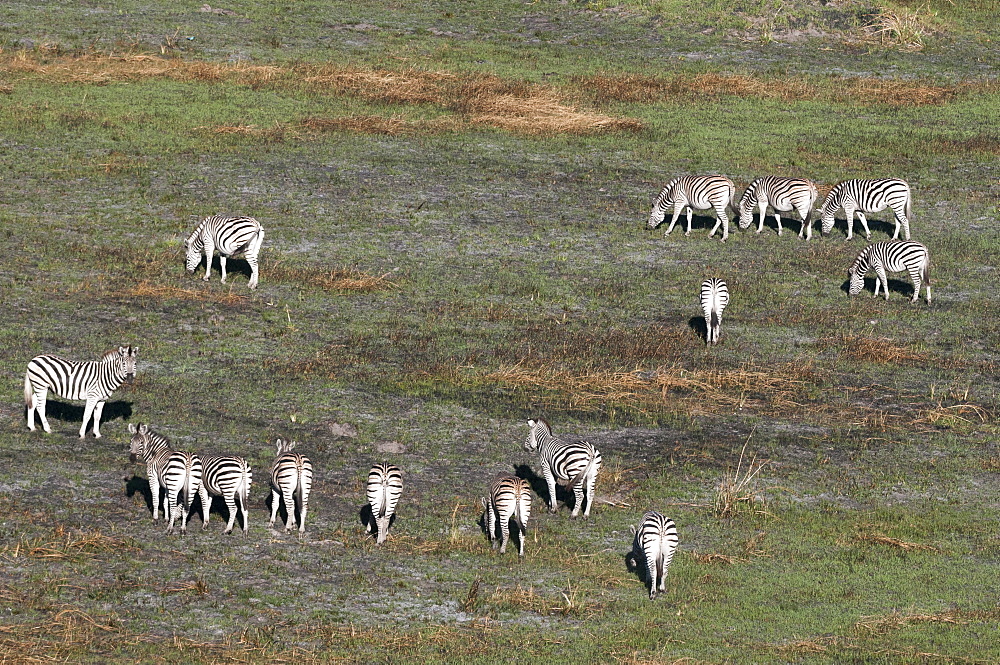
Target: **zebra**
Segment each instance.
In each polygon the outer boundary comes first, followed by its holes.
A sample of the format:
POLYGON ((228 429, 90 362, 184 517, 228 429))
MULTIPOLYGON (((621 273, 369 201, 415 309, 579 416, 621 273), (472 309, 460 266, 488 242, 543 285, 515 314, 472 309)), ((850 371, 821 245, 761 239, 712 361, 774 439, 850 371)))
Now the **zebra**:
POLYGON ((898 240, 901 224, 905 240, 910 240, 909 220, 913 218, 910 189, 906 181, 899 179, 889 178, 869 180, 854 179, 840 182, 830 191, 820 209, 822 235, 828 235, 833 227, 835 212, 843 206, 847 220, 847 240, 851 240, 853 233, 853 218, 856 211, 865 231, 867 240, 871 240, 871 233, 866 219, 863 213, 872 213, 881 211, 888 207, 892 208, 895 218, 895 231, 891 239, 898 240))
POLYGON ((271 516, 269 524, 272 528, 276 519, 279 503, 279 499, 283 500, 287 514, 286 532, 291 530, 295 523, 295 506, 297 497, 300 510, 299 532, 304 532, 308 505, 308 500, 312 485, 313 471, 312 463, 307 456, 291 452, 298 442, 281 440, 279 437, 276 441, 277 456, 272 466, 270 475, 271 489, 271 516))
POLYGON ((52 432, 45 414, 47 394, 50 389, 59 397, 75 400, 87 400, 79 435, 84 439, 88 423, 93 415, 93 433, 96 438, 101 438, 100 421, 105 403, 116 389, 124 382, 131 382, 135 377, 138 347, 121 346, 114 350, 109 351, 96 361, 71 361, 52 355, 43 355, 33 358, 28 364, 24 382, 24 398, 27 409, 27 423, 29 431, 35 431, 34 416, 37 411, 43 430, 47 433, 52 432))
POLYGON ((203 529, 207 529, 211 504, 211 495, 223 497, 229 513, 228 524, 223 533, 228 534, 232 532, 236 518, 237 502, 242 515, 242 526, 244 537, 248 534, 248 497, 252 479, 252 470, 249 464, 244 458, 236 456, 202 455, 203 475, 199 494, 202 506, 203 529))
POLYGON ((373 466, 369 472, 367 483, 367 498, 372 510, 372 520, 366 524, 367 533, 371 533, 374 522, 375 527, 377 544, 383 544, 386 538, 391 519, 402 492, 402 475, 400 470, 397 466, 386 463, 380 463, 373 466))
POLYGON ((234 217, 217 215, 204 219, 187 238, 184 244, 186 252, 186 268, 189 273, 194 273, 204 254, 206 266, 204 281, 209 281, 212 262, 215 250, 219 251, 222 277, 220 282, 225 283, 227 278, 226 267, 226 259, 242 251, 251 268, 252 274, 248 285, 251 290, 255 289, 258 283, 258 254, 264 238, 264 230, 258 221, 251 217, 234 217))
POLYGON ((548 486, 550 501, 550 512, 557 513, 556 485, 557 480, 566 481, 567 487, 574 492, 575 502, 571 516, 575 518, 579 515, 585 496, 587 505, 583 515, 588 518, 593 504, 596 479, 602 463, 601 453, 587 441, 566 442, 559 440, 552 435, 550 426, 544 419, 537 420, 528 420, 530 431, 524 445, 525 451, 533 452, 537 450, 543 474, 548 486))
POLYGON ((726 213, 726 207, 735 207, 735 187, 732 181, 724 176, 718 175, 698 176, 688 175, 673 179, 663 188, 655 200, 648 223, 649 228, 655 228, 663 222, 667 210, 673 207, 673 217, 664 235, 671 232, 682 210, 687 208, 687 228, 685 235, 690 235, 693 209, 715 209, 718 218, 708 237, 713 236, 721 224, 723 225, 722 242, 728 238, 728 217, 726 213))
POLYGON ((849 269, 849 294, 853 296, 858 294, 864 286, 864 278, 869 270, 875 270, 877 275, 874 296, 878 297, 880 286, 884 288, 885 300, 889 299, 887 272, 896 272, 907 271, 913 283, 914 291, 911 303, 918 300, 921 283, 926 284, 926 294, 928 305, 931 301, 929 252, 925 246, 913 241, 880 241, 868 245, 859 254, 849 269))
POLYGON ((665 584, 667 572, 678 545, 678 537, 675 523, 670 519, 655 511, 649 511, 644 514, 638 526, 633 528, 635 536, 631 557, 634 561, 641 554, 644 558, 650 587, 649 592, 649 600, 654 600, 658 591, 666 591, 665 584))
POLYGON ((501 534, 499 549, 501 554, 505 553, 510 531, 510 522, 512 517, 517 525, 519 546, 519 556, 523 559, 526 539, 526 526, 531 512, 531 495, 529 485, 527 481, 510 474, 503 473, 496 476, 490 485, 489 496, 480 498, 485 511, 484 520, 493 549, 497 549, 496 528, 498 520, 501 534))
POLYGON ((165 489, 164 513, 168 523, 166 534, 173 534, 176 518, 181 517, 180 533, 185 534, 187 521, 193 499, 201 491, 203 468, 200 458, 194 454, 172 450, 168 440, 163 436, 153 431, 145 424, 136 425, 129 422, 128 430, 132 435, 130 446, 130 461, 134 463, 141 459, 147 466, 147 473, 153 504, 153 522, 159 520, 160 486, 165 489))
POLYGON ((723 280, 716 278, 709 278, 702 283, 700 300, 706 323, 706 344, 714 344, 718 343, 721 330, 721 321, 722 313, 729 301, 729 294, 727 285, 723 280))
POLYGON ((815 184, 806 179, 771 176, 766 176, 756 179, 747 187, 738 205, 740 215, 739 228, 745 230, 752 222, 754 206, 759 207, 760 218, 757 230, 758 234, 762 232, 768 204, 773 208, 779 236, 783 233, 779 212, 797 211, 802 219, 802 224, 799 234, 800 238, 811 239, 812 227, 809 219, 818 194, 815 184))

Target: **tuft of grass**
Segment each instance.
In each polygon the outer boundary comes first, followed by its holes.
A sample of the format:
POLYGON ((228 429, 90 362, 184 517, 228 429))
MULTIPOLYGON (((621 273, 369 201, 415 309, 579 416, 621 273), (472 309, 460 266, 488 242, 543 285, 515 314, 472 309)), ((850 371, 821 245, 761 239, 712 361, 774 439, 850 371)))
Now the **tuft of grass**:
POLYGON ((28 538, 22 535, 15 544, 4 546, 0 551, 0 555, 13 559, 23 557, 51 560, 71 559, 83 556, 116 551, 129 548, 129 544, 124 540, 107 536, 99 532, 72 532, 62 526, 58 526, 52 536, 44 537, 28 538))
POLYGON ((870 543, 878 545, 882 545, 898 549, 907 552, 918 551, 941 552, 938 548, 923 544, 905 541, 900 539, 888 536, 876 531, 861 531, 854 537, 854 542, 870 543))
POLYGON ((903 8, 896 8, 880 7, 865 28, 867 34, 884 45, 904 47, 909 49, 918 50, 924 48, 924 39, 930 32, 926 25, 926 18, 915 11, 903 8))
POLYGON ((764 497, 756 487, 755 482, 761 470, 767 465, 768 461, 758 461, 755 454, 749 461, 745 469, 743 464, 746 448, 752 435, 743 443, 736 469, 730 469, 723 477, 716 490, 714 501, 714 513, 721 518, 731 518, 744 513, 763 514, 764 497))
POLYGON ((920 613, 904 613, 894 609, 889 615, 863 616, 854 626, 855 632, 871 635, 882 634, 909 626, 914 624, 933 623, 958 625, 968 623, 960 611, 952 610, 932 614, 920 613))

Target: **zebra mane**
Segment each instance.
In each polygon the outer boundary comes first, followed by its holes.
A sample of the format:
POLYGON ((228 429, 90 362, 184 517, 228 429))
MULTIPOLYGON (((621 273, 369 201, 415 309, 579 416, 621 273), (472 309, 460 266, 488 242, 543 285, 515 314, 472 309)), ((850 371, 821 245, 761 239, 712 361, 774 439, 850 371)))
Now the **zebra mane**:
POLYGON ((191 234, 186 238, 185 243, 186 246, 199 248, 201 247, 200 243, 201 233, 207 223, 212 217, 206 217, 199 223, 191 234))
POLYGON ((825 211, 830 206, 835 206, 839 207, 843 195, 843 191, 848 181, 842 181, 833 187, 827 195, 821 208, 821 212, 825 211))
POLYGON ((869 244, 861 251, 852 264, 849 269, 850 274, 861 272, 863 267, 866 274, 870 266, 869 265, 868 257, 871 252, 873 245, 869 244))
POLYGON ((114 358, 118 356, 121 351, 117 348, 108 351, 102 354, 99 361, 104 362, 114 358))
POLYGON ((540 418, 536 419, 536 426, 539 424, 543 425, 546 431, 550 434, 553 432, 550 425, 546 419, 540 417, 540 418))

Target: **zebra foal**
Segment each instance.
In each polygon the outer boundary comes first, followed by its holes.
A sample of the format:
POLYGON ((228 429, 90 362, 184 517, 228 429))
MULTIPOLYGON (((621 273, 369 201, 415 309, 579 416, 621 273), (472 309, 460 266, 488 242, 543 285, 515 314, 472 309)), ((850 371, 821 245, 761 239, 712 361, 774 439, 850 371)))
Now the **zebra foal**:
POLYGON ((716 224, 709 233, 709 237, 713 237, 720 225, 723 225, 722 241, 726 241, 729 234, 728 229, 729 221, 726 212, 726 207, 735 207, 735 186, 731 180, 720 175, 694 176, 690 175, 673 179, 664 187, 654 201, 648 224, 649 228, 655 228, 663 222, 667 210, 673 208, 673 217, 665 233, 666 236, 672 231, 681 212, 686 208, 687 214, 687 228, 685 235, 690 236, 693 210, 714 209, 717 214, 716 224))
POLYGON ((926 294, 928 305, 931 301, 929 252, 925 246, 913 241, 882 241, 869 244, 863 249, 849 268, 849 294, 854 297, 864 288, 864 277, 871 269, 877 273, 874 297, 879 295, 880 286, 884 289, 885 299, 889 299, 887 272, 908 272, 913 283, 914 291, 911 302, 918 301, 921 284, 926 284, 926 294))
POLYGON ((386 463, 380 463, 373 466, 369 472, 367 481, 366 492, 367 498, 372 511, 372 519, 366 525, 366 531, 371 534, 374 522, 377 544, 381 545, 385 542, 391 520, 402 492, 402 473, 397 466, 386 463))
POLYGON ((200 492, 203 470, 201 460, 197 455, 173 450, 165 437, 153 431, 145 424, 134 425, 130 423, 127 430, 133 435, 130 442, 130 461, 134 463, 140 460, 146 463, 153 506, 153 521, 157 522, 159 518, 160 496, 161 485, 165 491, 164 514, 168 522, 166 534, 173 534, 175 522, 179 516, 181 520, 180 532, 184 535, 191 504, 195 495, 200 492))
POLYGON ((202 482, 199 493, 202 505, 203 529, 207 529, 211 504, 211 496, 221 496, 225 502, 228 512, 228 523, 224 531, 225 535, 231 533, 234 527, 238 507, 242 515, 242 526, 244 538, 248 535, 248 497, 252 481, 252 470, 248 462, 243 457, 216 455, 201 455, 203 469, 202 482))
POLYGON ((45 412, 48 391, 52 390, 59 397, 75 400, 87 400, 79 435, 84 439, 88 422, 93 416, 93 433, 96 438, 102 438, 99 427, 104 404, 121 384, 134 378, 136 371, 136 355, 139 347, 121 346, 116 350, 108 351, 97 361, 71 361, 52 355, 43 355, 33 358, 28 364, 24 381, 24 398, 27 409, 27 424, 30 431, 35 431, 34 416, 37 411, 43 430, 47 433, 51 431, 45 412))
POLYGON ((905 240, 910 240, 909 220, 913 217, 911 196, 908 183, 904 180, 891 178, 866 180, 854 179, 840 182, 828 194, 820 210, 822 235, 828 236, 834 225, 836 211, 842 207, 845 211, 847 224, 847 240, 851 240, 853 233, 853 216, 857 213, 868 240, 872 238, 866 218, 863 213, 873 213, 881 211, 888 207, 892 209, 895 219, 895 231, 891 239, 897 240, 902 225, 905 240))
POLYGON ((258 254, 264 238, 264 230, 258 221, 251 217, 234 217, 217 215, 205 218, 185 240, 186 268, 189 273, 194 273, 204 255, 206 266, 204 281, 209 281, 214 253, 216 249, 220 252, 221 282, 225 284, 227 277, 226 267, 227 257, 243 252, 252 272, 248 285, 251 290, 255 289, 258 283, 258 254))
POLYGON ((308 457, 291 451, 298 444, 293 441, 284 441, 280 438, 276 440, 277 455, 272 467, 270 476, 271 488, 271 515, 269 525, 273 528, 279 505, 279 500, 283 500, 287 515, 285 532, 292 530, 296 522, 295 508, 297 500, 300 510, 299 531, 304 532, 313 475, 313 467, 308 457))
POLYGON ((722 313, 729 301, 729 293, 727 285, 723 280, 716 278, 705 279, 701 286, 700 301, 706 324, 706 344, 717 344, 721 333, 721 321, 722 313))
POLYGON ((768 204, 773 208, 777 226, 778 236, 782 235, 780 212, 797 211, 802 219, 799 238, 811 239, 812 230, 810 220, 812 208, 818 196, 816 185, 807 179, 772 176, 765 176, 754 180, 746 189, 738 205, 740 216, 738 225, 740 229, 745 229, 753 222, 753 207, 759 207, 760 216, 757 233, 762 232, 768 204))
POLYGON ((488 497, 482 497, 481 502, 485 510, 484 521, 488 531, 488 535, 493 549, 497 548, 496 528, 499 524, 501 535, 499 550, 501 554, 505 553, 510 534, 510 522, 513 518, 517 528, 519 548, 519 557, 525 557, 526 526, 531 510, 531 498, 530 487, 527 481, 510 474, 498 474, 491 484, 488 497))
POLYGON ((644 514, 638 526, 634 528, 635 536, 633 547, 633 559, 641 553, 644 558, 650 586, 649 593, 650 600, 654 600, 658 591, 665 591, 665 583, 668 569, 676 550, 679 541, 675 524, 672 520, 655 511, 649 511, 644 514))
POLYGON ((527 421, 530 429, 523 448, 531 453, 537 451, 542 471, 548 487, 550 500, 550 512, 557 512, 556 486, 557 480, 566 484, 574 493, 575 501, 571 517, 578 517, 586 497, 584 517, 588 517, 593 504, 596 479, 602 463, 601 453, 587 441, 565 442, 553 436, 549 424, 543 419, 527 421))

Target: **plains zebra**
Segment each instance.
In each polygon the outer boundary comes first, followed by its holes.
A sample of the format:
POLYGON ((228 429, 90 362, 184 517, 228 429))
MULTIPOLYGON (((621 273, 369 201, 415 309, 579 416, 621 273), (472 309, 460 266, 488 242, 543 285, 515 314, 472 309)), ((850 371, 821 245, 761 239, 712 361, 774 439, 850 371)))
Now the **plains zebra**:
POLYGON ((231 533, 236 519, 237 505, 242 514, 242 525, 244 536, 248 533, 248 496, 252 481, 252 471, 250 465, 244 458, 236 456, 200 455, 203 467, 202 483, 199 494, 202 506, 203 530, 208 526, 211 503, 211 495, 222 497, 226 504, 229 516, 225 534, 231 533))
POLYGON ((706 344, 714 344, 718 342, 721 330, 721 321, 722 313, 729 301, 729 294, 727 285, 723 280, 716 278, 705 279, 701 286, 700 300, 706 323, 706 344))
POLYGON ((271 516, 269 525, 273 528, 276 518, 280 500, 283 500, 287 514, 286 531, 290 531, 296 522, 295 507, 297 497, 300 511, 299 531, 304 532, 308 506, 308 500, 313 478, 313 469, 311 461, 303 455, 290 451, 298 444, 293 441, 287 442, 280 439, 276 439, 277 456, 272 466, 270 477, 271 487, 271 516))
POLYGON ((497 549, 496 531, 498 521, 502 537, 498 547, 501 554, 505 553, 510 533, 510 522, 513 517, 517 527, 519 546, 519 556, 524 558, 526 537, 526 526, 531 510, 531 498, 530 487, 527 481, 510 474, 499 474, 491 483, 488 497, 482 497, 481 502, 486 512, 484 520, 492 547, 497 549))
POLYGON ((204 256, 206 264, 204 280, 209 280, 215 249, 219 251, 222 277, 220 282, 225 283, 227 278, 226 267, 226 259, 242 251, 251 268, 252 274, 248 285, 250 289, 255 289, 258 282, 258 254, 264 238, 264 231, 259 222, 251 217, 233 217, 217 215, 204 219, 185 241, 187 271, 193 274, 204 256))
POLYGON ((687 208, 687 224, 686 237, 691 231, 693 209, 715 209, 718 219, 708 236, 712 237, 722 223, 723 227, 722 242, 728 238, 728 217, 726 213, 726 207, 735 207, 735 186, 731 180, 722 175, 695 176, 689 175, 673 179, 663 188, 655 200, 648 223, 649 228, 655 228, 663 222, 667 210, 673 207, 673 216, 665 235, 671 232, 682 210, 687 208))
POLYGON ((909 220, 913 218, 910 189, 906 181, 892 178, 868 180, 854 179, 840 182, 829 193, 820 209, 822 234, 827 236, 833 227, 837 210, 843 207, 846 213, 847 225, 847 240, 851 240, 853 233, 853 218, 856 211, 866 234, 866 238, 870 240, 871 234, 867 221, 863 213, 872 213, 881 211, 888 207, 892 208, 895 218, 895 231, 891 239, 898 240, 901 224, 905 240, 910 240, 909 220))
POLYGON ((537 450, 543 474, 548 486, 550 501, 550 512, 557 512, 556 485, 557 480, 566 481, 568 489, 573 489, 575 500, 572 516, 577 518, 586 496, 586 508, 583 516, 588 517, 593 504, 596 479, 602 463, 601 453, 587 441, 565 442, 554 437, 546 420, 528 420, 530 431, 523 448, 530 452, 537 450))
POLYGON ((677 530, 674 521, 654 511, 650 511, 645 513, 635 530, 634 555, 643 554, 650 584, 649 597, 654 600, 658 591, 665 591, 665 583, 668 570, 678 544, 677 530))
POLYGON ((930 272, 929 252, 925 246, 913 241, 880 241, 868 245, 862 250, 849 269, 849 294, 853 296, 859 293, 864 285, 864 278, 869 270, 875 270, 877 276, 874 295, 878 296, 880 286, 884 287, 886 301, 889 296, 887 272, 896 272, 907 271, 913 283, 914 291, 911 303, 918 300, 921 283, 926 284, 927 303, 931 303, 930 272))
POLYGON ((99 427, 104 404, 111 395, 123 382, 132 380, 135 376, 137 347, 128 346, 107 352, 97 361, 71 361, 52 355, 37 356, 29 362, 24 381, 24 396, 27 409, 27 422, 29 430, 35 431, 34 418, 36 409, 44 432, 52 432, 45 414, 48 389, 64 399, 87 400, 79 435, 84 438, 88 423, 93 415, 93 432, 96 438, 102 437, 99 427))
POLYGON ((781 218, 779 212, 797 211, 802 219, 802 226, 799 233, 800 238, 811 239, 812 228, 809 219, 818 194, 815 184, 806 179, 771 176, 766 176, 756 179, 747 187, 738 205, 740 215, 739 228, 746 229, 752 222, 754 206, 759 207, 760 218, 757 230, 758 235, 762 231, 768 205, 772 206, 777 224, 778 236, 782 234, 781 218))
POLYGON ((374 523, 376 534, 377 544, 383 544, 386 538, 391 519, 402 492, 402 475, 400 470, 397 466, 386 463, 382 463, 373 465, 368 475, 366 493, 372 512, 372 520, 365 526, 370 534, 374 523))
POLYGON ((168 441, 165 437, 151 430, 144 424, 135 425, 130 423, 127 430, 133 435, 130 444, 130 459, 133 463, 141 459, 146 463, 148 479, 152 496, 154 522, 159 521, 160 487, 165 489, 164 514, 168 520, 167 533, 173 534, 175 519, 181 518, 181 534, 186 533, 186 525, 192 501, 200 491, 203 471, 201 460, 197 455, 172 450, 168 441))

